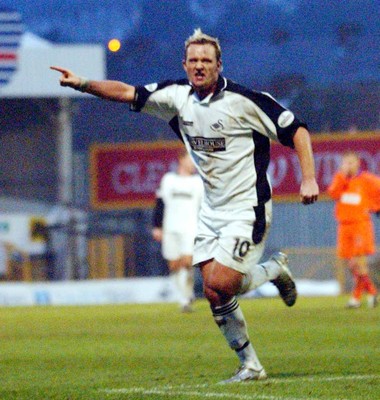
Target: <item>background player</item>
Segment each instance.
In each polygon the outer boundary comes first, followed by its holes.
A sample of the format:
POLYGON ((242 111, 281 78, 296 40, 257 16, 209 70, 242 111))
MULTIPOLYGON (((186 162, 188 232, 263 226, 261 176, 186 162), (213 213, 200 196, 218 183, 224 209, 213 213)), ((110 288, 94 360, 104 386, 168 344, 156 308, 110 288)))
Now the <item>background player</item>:
POLYGON ((191 305, 195 298, 194 291, 194 271, 192 265, 192 258, 194 243, 197 227, 198 214, 203 194, 203 184, 201 178, 195 172, 195 165, 185 148, 180 153, 178 159, 178 167, 176 172, 168 172, 163 176, 157 194, 156 204, 153 215, 153 227, 152 234, 154 239, 162 243, 162 255, 167 260, 170 272, 179 294, 179 301, 182 312, 192 312, 191 305))
POLYGON ((367 301, 368 307, 373 308, 377 303, 377 290, 369 275, 367 256, 375 254, 375 237, 373 224, 370 213, 380 210, 380 177, 365 171, 360 171, 360 158, 355 152, 349 151, 343 154, 340 169, 335 175, 328 189, 328 193, 336 201, 335 214, 337 222, 337 254, 349 268, 354 278, 354 286, 351 297, 347 305, 350 309, 360 307, 363 292, 368 293, 367 301))

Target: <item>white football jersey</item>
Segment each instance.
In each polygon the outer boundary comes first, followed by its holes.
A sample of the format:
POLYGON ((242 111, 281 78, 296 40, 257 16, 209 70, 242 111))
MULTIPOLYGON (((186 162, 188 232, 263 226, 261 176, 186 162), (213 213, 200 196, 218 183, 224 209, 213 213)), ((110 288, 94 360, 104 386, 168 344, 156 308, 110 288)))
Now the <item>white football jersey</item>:
POLYGON ((237 206, 244 208, 266 203, 271 197, 271 187, 267 171, 270 159, 270 139, 271 139, 293 148, 293 136, 299 126, 305 126, 288 110, 283 107, 268 94, 253 91, 220 76, 217 91, 201 101, 187 80, 171 81, 136 88, 136 98, 131 107, 131 111, 142 111, 167 121, 188 149, 205 185, 205 202, 211 208, 233 209, 237 206))
POLYGON ((169 232, 174 232, 195 236, 197 228, 197 224, 198 214, 203 195, 203 184, 199 175, 183 176, 175 172, 168 172, 163 177, 161 181, 160 186, 156 194, 158 198, 161 198, 164 204, 163 227, 164 233, 169 232))

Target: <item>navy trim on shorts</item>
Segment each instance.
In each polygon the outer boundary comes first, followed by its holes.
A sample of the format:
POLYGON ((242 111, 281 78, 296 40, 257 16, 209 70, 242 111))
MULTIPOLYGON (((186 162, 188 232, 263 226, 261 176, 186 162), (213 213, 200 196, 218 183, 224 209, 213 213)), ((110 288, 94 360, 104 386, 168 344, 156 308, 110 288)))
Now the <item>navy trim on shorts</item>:
POLYGON ((265 234, 266 228, 266 215, 265 204, 259 204, 258 206, 254 207, 253 207, 256 217, 253 227, 252 238, 254 244, 258 245, 263 239, 265 234))

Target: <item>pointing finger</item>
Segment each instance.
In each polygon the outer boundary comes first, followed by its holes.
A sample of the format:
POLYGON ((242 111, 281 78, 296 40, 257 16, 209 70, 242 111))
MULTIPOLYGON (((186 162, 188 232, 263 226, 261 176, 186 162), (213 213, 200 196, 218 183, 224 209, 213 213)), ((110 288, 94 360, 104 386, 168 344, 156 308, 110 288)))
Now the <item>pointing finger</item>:
POLYGON ((67 70, 61 67, 55 66, 50 66, 50 69, 55 70, 59 72, 63 73, 67 70))

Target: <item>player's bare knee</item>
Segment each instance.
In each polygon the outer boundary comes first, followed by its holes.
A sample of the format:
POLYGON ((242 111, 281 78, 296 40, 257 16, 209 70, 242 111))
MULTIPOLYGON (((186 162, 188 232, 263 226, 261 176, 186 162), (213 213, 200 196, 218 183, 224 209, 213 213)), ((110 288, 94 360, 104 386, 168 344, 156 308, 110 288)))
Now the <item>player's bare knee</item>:
POLYGON ((209 279, 204 282, 204 291, 205 295, 208 300, 212 300, 212 303, 215 303, 214 299, 217 298, 217 302, 221 304, 221 305, 237 294, 235 286, 230 283, 225 281, 225 280, 214 277, 210 277, 209 279))
POLYGON ((180 265, 180 260, 170 260, 168 263, 169 268, 171 272, 175 272, 176 271, 180 268, 181 264, 180 265))
POLYGON ((204 284, 203 290, 205 297, 209 302, 211 306, 215 306, 219 304, 220 300, 220 297, 218 293, 209 287, 205 285, 204 284))
POLYGON ((189 268, 193 267, 192 266, 192 256, 187 255, 183 255, 180 260, 182 267, 189 268))

